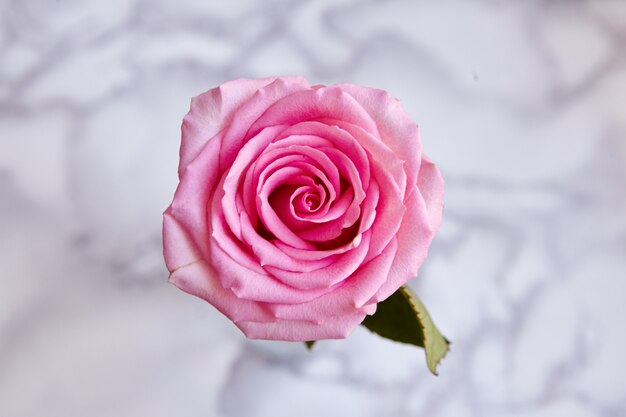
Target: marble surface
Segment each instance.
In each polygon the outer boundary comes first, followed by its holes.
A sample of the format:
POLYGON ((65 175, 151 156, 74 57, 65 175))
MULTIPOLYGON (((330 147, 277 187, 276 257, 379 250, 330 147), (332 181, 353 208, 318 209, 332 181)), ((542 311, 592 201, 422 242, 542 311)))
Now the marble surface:
POLYGON ((295 1, 1 0, 0 5, 0 365, 0 417, 210 416, 383 416, 574 417, 626 415, 626 110, 626 0, 558 1, 451 0, 447 1, 295 1), (442 169, 448 184, 444 225, 418 278, 412 284, 454 345, 437 378, 428 374, 421 351, 377 338, 358 328, 348 340, 321 342, 310 354, 299 344, 247 341, 230 323, 208 305, 167 285, 160 244, 161 214, 175 190, 180 123, 192 96, 231 77, 302 73, 315 83, 354 82, 390 90, 421 125, 425 148, 442 169))

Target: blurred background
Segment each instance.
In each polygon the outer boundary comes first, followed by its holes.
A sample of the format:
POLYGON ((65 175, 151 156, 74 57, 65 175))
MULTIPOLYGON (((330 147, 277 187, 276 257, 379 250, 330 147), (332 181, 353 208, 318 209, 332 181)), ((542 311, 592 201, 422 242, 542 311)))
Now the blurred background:
POLYGON ((626 416, 626 137, 626 0, 518 1, 491 0, 399 1, 310 0, 222 1, 109 0, 105 1, 0 0, 0 416, 137 417, 376 416, 480 417, 525 416, 626 416), (428 374, 422 351, 378 338, 359 327, 347 341, 321 341, 310 354, 298 343, 248 341, 211 306, 168 285, 161 253, 161 214, 174 195, 181 120, 188 109, 190 97, 231 78, 302 73, 312 84, 348 81, 389 90, 421 126, 425 151, 441 168, 447 181, 445 222, 417 279, 411 283, 453 345, 436 378, 428 374))

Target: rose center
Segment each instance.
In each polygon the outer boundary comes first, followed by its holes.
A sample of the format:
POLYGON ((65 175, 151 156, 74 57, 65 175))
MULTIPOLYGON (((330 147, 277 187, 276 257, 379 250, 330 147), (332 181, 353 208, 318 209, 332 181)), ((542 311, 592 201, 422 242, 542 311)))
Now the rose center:
POLYGON ((316 195, 311 193, 307 193, 303 195, 304 204, 309 211, 314 211, 319 208, 320 203, 319 196, 316 195))
POLYGON ((312 187, 306 186, 296 190, 291 201, 291 203, 295 212, 300 215, 304 215, 316 212, 320 207, 322 203, 322 199, 319 193, 319 191, 312 187))

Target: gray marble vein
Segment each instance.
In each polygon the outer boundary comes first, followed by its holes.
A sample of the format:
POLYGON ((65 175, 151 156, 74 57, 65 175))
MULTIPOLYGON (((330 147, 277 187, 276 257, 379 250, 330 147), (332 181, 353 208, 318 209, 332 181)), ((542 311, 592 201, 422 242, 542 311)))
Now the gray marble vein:
POLYGON ((141 0, 1 0, 0 5, 0 373, 0 417, 210 416, 233 417, 344 415, 348 416, 551 417, 626 416, 626 110, 626 0, 530 1, 481 0, 413 1, 351 0, 185 1, 141 0), (299 344, 247 341, 230 322, 205 303, 169 286, 161 255, 160 220, 175 188, 180 123, 191 97, 229 78, 301 73, 314 83, 351 82, 388 89, 420 124, 425 149, 440 166, 447 181, 445 222, 418 277, 412 284, 454 346, 437 379, 428 374, 422 352, 375 337, 359 327, 348 340, 320 342, 310 354, 299 344))

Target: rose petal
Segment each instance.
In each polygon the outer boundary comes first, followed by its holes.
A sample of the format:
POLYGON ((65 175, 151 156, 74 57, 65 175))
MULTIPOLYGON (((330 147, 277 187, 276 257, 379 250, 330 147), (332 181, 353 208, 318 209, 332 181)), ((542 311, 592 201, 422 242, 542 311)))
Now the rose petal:
POLYGON ((352 189, 347 189, 341 196, 339 200, 320 218, 305 218, 300 216, 294 215, 297 220, 310 222, 308 226, 301 226, 298 230, 298 235, 302 238, 312 242, 328 242, 340 236, 345 229, 353 225, 358 220, 360 208, 353 203, 355 199, 352 189))
POLYGON ((420 192, 424 199, 429 216, 431 227, 434 232, 438 231, 442 219, 444 187, 444 181, 438 169, 429 158, 423 155, 422 162, 418 179, 418 187, 420 192))
POLYGON ((298 273, 308 272, 325 267, 332 263, 333 259, 327 258, 316 260, 309 260, 295 259, 288 256, 271 242, 262 237, 258 233, 253 227, 247 214, 243 211, 240 215, 241 228, 243 241, 248 244, 258 260, 259 264, 267 270, 269 266, 298 273))
POLYGON ((406 200, 406 211, 396 237, 398 241, 398 251, 390 270, 388 278, 370 301, 377 302, 384 300, 409 280, 416 277, 419 268, 427 255, 429 247, 435 232, 429 222, 429 218, 425 203, 416 186, 414 186, 406 200))
POLYGON ((217 280, 217 272, 208 264, 204 262, 199 262, 181 268, 174 271, 170 277, 170 281, 179 288, 188 293, 204 299, 210 303, 235 323, 240 321, 251 320, 262 322, 271 322, 276 320, 265 304, 239 298, 231 291, 222 287, 217 280))
POLYGON ((285 320, 270 322, 243 321, 236 324, 248 338, 256 339, 295 341, 301 342, 305 341, 325 339, 342 339, 347 337, 358 324, 362 322, 367 313, 363 311, 356 311, 322 323, 313 323, 305 321, 295 321, 285 320))
MULTIPOLYGON (((241 234, 239 222, 239 214, 241 210, 237 208, 237 196, 243 186, 242 181, 247 171, 262 152, 284 127, 278 126, 273 126, 261 131, 244 145, 229 169, 222 186, 224 193, 221 202, 221 210, 225 219, 231 230, 237 238, 241 239, 241 234)), ((248 198, 253 198, 254 194, 251 194, 248 198)), ((213 156, 217 159, 219 154, 213 156)), ((247 197, 245 193, 243 197, 247 197)), ((245 207, 245 200, 243 204, 245 207)))
POLYGON ((292 247, 294 246, 287 245, 279 241, 274 242, 275 245, 289 256, 297 259, 310 260, 316 260, 325 258, 330 256, 342 254, 352 249, 358 245, 362 239, 362 235, 358 234, 349 242, 342 246, 336 247, 329 249, 305 250, 292 247))
POLYGON ((306 216, 296 211, 296 199, 302 198, 301 194, 306 189, 302 186, 298 186, 294 183, 286 184, 278 188, 270 195, 269 204, 282 221, 292 230, 296 232, 311 225, 311 222, 316 222, 318 217, 327 216, 332 204, 332 206, 342 203, 338 202, 333 203, 336 197, 336 193, 327 178, 316 168, 310 165, 295 162, 294 166, 303 169, 308 169, 320 183, 316 183, 314 179, 310 176, 305 176, 300 180, 294 177, 293 182, 299 181, 303 184, 308 183, 308 189, 315 190, 314 192, 319 200, 319 206, 312 212, 306 216), (322 179, 316 176, 322 174, 322 179))
POLYGON ((201 258, 197 257, 198 252, 183 226, 174 218, 167 213, 164 217, 164 243, 166 264, 170 273, 169 280, 179 288, 188 293, 199 297, 209 302, 233 321, 243 320, 272 321, 276 318, 265 305, 236 297, 231 291, 221 286, 217 277, 218 275, 211 265, 201 258))
POLYGON ((277 101, 252 125, 249 131, 249 135, 253 135, 265 127, 276 125, 293 125, 303 121, 309 121, 321 118, 329 118, 341 120, 361 126, 368 132, 378 135, 378 130, 375 122, 370 115, 355 98, 335 86, 320 88, 316 90, 308 89, 296 92, 277 101))
MULTIPOLYGON (((318 121, 309 121, 301 122, 290 127, 281 132, 276 139, 276 143, 283 143, 307 145, 314 147, 335 147, 345 154, 354 164, 357 168, 365 190, 370 179, 369 174, 369 166, 368 157, 360 142, 355 139, 351 133, 344 129, 337 127, 338 121, 333 119, 323 119, 324 122, 318 121), (314 142, 312 138, 316 139, 314 142)), ((353 126, 353 125, 343 122, 342 124, 353 126)))
POLYGON ((266 271, 259 272, 255 269, 250 269, 242 265, 231 257, 231 253, 224 250, 218 245, 213 245, 212 250, 212 263, 218 273, 218 277, 223 287, 230 289, 239 299, 270 303, 299 303, 304 300, 308 301, 316 298, 328 292, 332 288, 322 288, 312 289, 308 291, 288 286, 267 273, 266 271))
MULTIPOLYGON (((378 186, 379 192, 378 200, 376 208, 376 215, 373 220, 370 230, 372 231, 372 242, 370 246, 370 252, 367 257, 366 261, 378 256, 396 234, 401 226, 402 220, 407 209, 404 203, 399 197, 395 184, 390 178, 389 174, 380 168, 373 168, 373 175, 378 186)), ((416 234, 413 239, 420 239, 416 234)))
MULTIPOLYGON (((368 88, 352 84, 341 84, 336 87, 349 94, 364 108, 375 122, 379 132, 379 136, 388 147, 401 159, 405 161, 405 169, 407 173, 407 184, 415 184, 420 168, 422 148, 416 123, 406 114, 399 101, 383 90, 368 88)), ((369 128, 364 129, 371 133, 369 128)), ((358 122, 353 124, 361 126, 358 122)))
MULTIPOLYGON (((255 136, 261 129, 255 129, 254 133, 250 135, 246 135, 252 124, 272 105, 283 98, 299 91, 307 91, 308 84, 304 78, 297 78, 279 77, 256 91, 237 111, 233 113, 232 120, 225 133, 223 146, 220 152, 220 164, 225 167, 230 166, 240 150, 249 138, 255 136)), ((281 123, 274 123, 272 126, 283 124, 281 123)))
POLYGON ((405 170, 406 162, 398 157, 385 143, 378 138, 372 135, 360 127, 352 124, 339 121, 337 124, 338 129, 344 130, 357 140, 360 145, 367 153, 367 158, 371 161, 371 165, 376 165, 383 168, 385 172, 389 174, 396 185, 400 199, 403 199, 406 191, 407 181, 407 174, 405 170))
POLYGON ((272 304, 268 306, 280 320, 308 320, 313 321, 317 319, 323 321, 333 318, 340 319, 344 314, 349 314, 355 310, 371 308, 371 299, 387 278, 398 249, 397 242, 394 238, 380 255, 362 266, 339 286, 326 294, 308 302, 296 305, 286 304, 272 304))
MULTIPOLYGON (((320 150, 337 166, 344 179, 348 182, 349 186, 340 198, 338 202, 323 217, 309 216, 305 218, 298 217, 299 220, 308 220, 321 223, 320 225, 308 227, 304 229, 299 230, 298 235, 304 239, 319 242, 326 242, 334 240, 340 237, 344 231, 354 225, 360 217, 361 211, 360 205, 366 196, 358 171, 351 160, 338 150, 333 148, 321 148, 320 150)), ((337 242, 338 246, 346 243, 347 240, 343 242, 337 242)), ((347 236, 348 240, 354 236, 347 236)))
MULTIPOLYGON (((211 214, 212 236, 210 250, 212 263, 218 273, 218 277, 223 287, 231 289, 237 296, 246 299, 265 302, 278 302, 289 303, 300 302, 305 299, 310 300, 328 291, 328 289, 322 289, 314 291, 304 291, 288 286, 267 273, 262 266, 263 261, 243 242, 236 238, 230 230, 223 217, 219 213, 219 202, 220 198, 219 191, 213 201, 213 210, 211 214)), ((245 223, 242 223, 242 237, 257 233, 252 229, 247 217, 245 223)), ((313 268, 327 264, 319 261, 313 268)), ((243 217, 246 212, 242 212, 243 217)), ((271 246, 269 242, 265 243, 271 246)), ((218 191, 222 188, 218 187, 218 191)))
MULTIPOLYGON (((218 87, 192 98, 190 109, 182 122, 182 139, 180 153, 179 176, 181 176, 186 166, 196 157, 207 141, 231 124, 234 114, 244 103, 248 103, 251 97, 261 88, 275 81, 276 77, 258 79, 238 79, 226 82, 218 87)), ((282 82, 306 85, 306 80, 300 77, 281 77, 282 82)))
POLYGON ((203 261, 203 259, 199 251, 185 230, 181 225, 167 210, 163 217, 163 240, 166 244, 164 246, 164 256, 167 269, 171 272, 184 266, 203 261))
POLYGON ((306 162, 314 168, 311 172, 321 179, 327 178, 332 190, 340 191, 340 174, 338 168, 326 154, 312 147, 296 145, 280 146, 273 144, 257 160, 251 172, 252 177, 258 179, 258 183, 262 185, 266 178, 275 170, 289 163, 297 161, 306 162))
POLYGON ((260 191, 257 200, 258 213, 261 220, 269 232, 271 232, 278 240, 283 242, 296 248, 314 250, 314 246, 302 239, 288 227, 285 224, 278 216, 269 202, 269 195, 279 186, 285 184, 288 179, 302 174, 302 169, 295 167, 286 167, 276 171, 267 178, 260 191))
POLYGON ((191 163, 186 166, 183 172, 172 202, 167 211, 170 215, 177 219, 188 232, 196 245, 200 250, 204 257, 208 257, 209 252, 208 245, 209 226, 207 222, 207 216, 206 203, 216 188, 219 181, 219 176, 217 158, 221 144, 221 135, 218 135, 206 143, 204 148, 191 163))
POLYGON ((362 206, 362 216, 360 221, 358 233, 362 233, 370 229, 377 215, 376 209, 378 205, 380 194, 379 186, 377 181, 370 181, 370 182, 367 194, 362 206))
MULTIPOLYGON (((260 173, 255 169, 250 177, 246 179, 246 184, 253 184, 258 177, 258 189, 257 212, 267 214, 266 225, 272 232, 274 227, 278 237, 296 247, 304 248, 304 244, 295 240, 293 236, 289 236, 281 231, 284 224, 290 225, 299 238, 315 240, 331 240, 340 236, 344 228, 349 227, 358 220, 360 212, 359 204, 365 196, 362 185, 355 167, 345 156, 334 149, 326 149, 320 150, 304 146, 291 145, 281 150, 281 152, 294 153, 281 158, 278 151, 268 152, 266 157, 259 158, 258 164, 262 166, 266 159, 277 158, 260 173), (283 200, 283 208, 263 206, 267 203, 270 193, 289 177, 284 175, 274 182, 268 174, 289 161, 291 175, 297 175, 296 167, 303 166, 299 154, 323 165, 330 177, 330 181, 339 185, 338 174, 336 170, 339 165, 341 173, 353 184, 330 209, 303 217, 294 212, 291 205, 287 206, 283 200), (321 223, 320 226, 306 226, 303 222, 321 223), (282 221, 272 214, 277 209, 281 216, 282 221), (353 191, 358 193, 355 197, 353 191)), ((324 183, 326 177, 314 167, 310 167, 312 173, 319 172, 318 176, 324 183)), ((332 197, 336 192, 334 187, 329 190, 332 197)), ((246 190, 244 196, 249 195, 250 191, 246 190)), ((332 204, 332 198, 326 204, 332 204)))
POLYGON ((364 233, 359 241, 355 242, 355 246, 341 255, 335 255, 321 260, 326 261, 331 261, 322 267, 313 270, 298 272, 291 271, 271 265, 265 266, 265 269, 282 282, 290 286, 306 290, 320 288, 328 288, 346 279, 357 270, 364 260, 369 248, 370 242, 370 233, 364 233))

